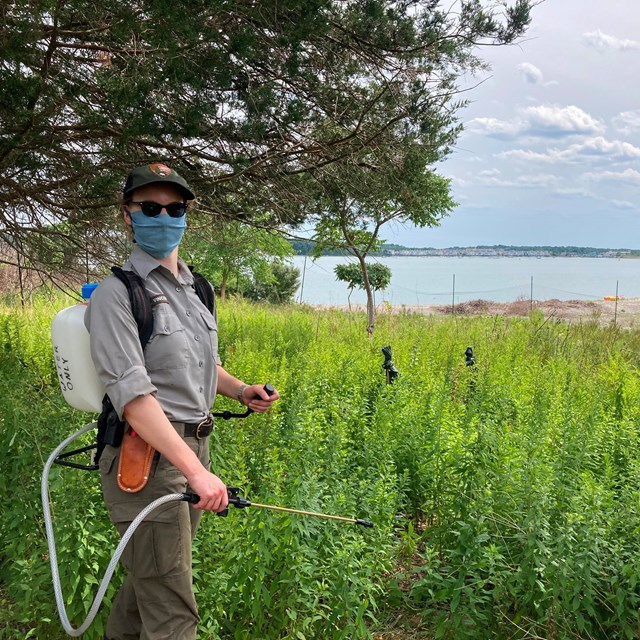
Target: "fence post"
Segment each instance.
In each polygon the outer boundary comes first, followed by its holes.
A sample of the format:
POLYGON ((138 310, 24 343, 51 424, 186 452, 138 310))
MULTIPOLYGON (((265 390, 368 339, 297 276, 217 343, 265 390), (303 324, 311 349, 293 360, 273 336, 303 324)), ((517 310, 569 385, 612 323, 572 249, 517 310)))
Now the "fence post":
POLYGON ((619 286, 619 282, 617 279, 616 284, 615 302, 614 315, 614 326, 617 326, 617 317, 618 297, 619 286))
POLYGON ((455 315, 455 274, 453 274, 452 296, 452 315, 455 315))
POLYGON ((307 255, 305 255, 304 260, 302 278, 300 291, 299 298, 299 304, 303 303, 302 302, 303 296, 304 285, 306 270, 307 255))
POLYGON ((530 311, 534 310, 533 309, 533 276, 531 276, 530 291, 530 311))

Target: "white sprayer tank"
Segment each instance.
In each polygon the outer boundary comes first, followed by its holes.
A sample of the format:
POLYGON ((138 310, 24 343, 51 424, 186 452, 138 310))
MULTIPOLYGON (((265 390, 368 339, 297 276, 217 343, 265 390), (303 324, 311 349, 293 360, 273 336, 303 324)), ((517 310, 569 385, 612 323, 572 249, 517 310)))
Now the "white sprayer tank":
POLYGON ((63 395, 67 403, 77 409, 88 412, 100 412, 102 408, 102 400, 105 390, 97 375, 90 353, 89 334, 84 325, 84 316, 87 306, 87 301, 98 284, 87 284, 82 287, 82 295, 84 302, 61 310, 54 318, 51 327, 51 332, 54 356, 58 378, 63 395))

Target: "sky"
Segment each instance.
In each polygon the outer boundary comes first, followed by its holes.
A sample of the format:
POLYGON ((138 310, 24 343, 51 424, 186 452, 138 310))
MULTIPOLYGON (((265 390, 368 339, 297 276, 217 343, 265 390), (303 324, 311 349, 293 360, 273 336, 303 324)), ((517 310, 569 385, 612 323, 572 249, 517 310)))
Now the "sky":
POLYGON ((470 104, 459 113, 464 129, 452 154, 438 167, 439 173, 451 180, 453 197, 459 206, 435 229, 419 229, 397 225, 382 229, 384 240, 412 247, 437 247, 491 245, 564 245, 640 249, 640 0, 547 0, 533 9, 531 26, 517 46, 480 48, 479 56, 491 65, 491 70, 463 80, 470 104))

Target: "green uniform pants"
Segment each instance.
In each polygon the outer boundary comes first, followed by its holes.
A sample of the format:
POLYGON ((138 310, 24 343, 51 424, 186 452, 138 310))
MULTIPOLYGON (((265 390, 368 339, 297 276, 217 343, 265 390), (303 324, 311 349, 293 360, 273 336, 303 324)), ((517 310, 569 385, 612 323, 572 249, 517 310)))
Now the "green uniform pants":
MULTIPOLYGON (((106 635, 109 640, 195 640, 199 617, 192 586, 192 542, 199 524, 202 511, 192 508, 188 503, 175 501, 165 504, 155 510, 142 522, 125 548, 121 561, 126 571, 126 577, 114 600, 107 624, 106 635)), ((111 520, 122 536, 131 522, 144 507, 161 496, 188 491, 186 479, 183 474, 156 452, 147 486, 136 494, 127 494, 117 486, 118 449, 106 446, 99 463, 104 498, 111 520)), ((185 438, 186 441, 206 468, 210 467, 208 439, 185 438)), ((182 425, 174 425, 181 435, 182 425)))

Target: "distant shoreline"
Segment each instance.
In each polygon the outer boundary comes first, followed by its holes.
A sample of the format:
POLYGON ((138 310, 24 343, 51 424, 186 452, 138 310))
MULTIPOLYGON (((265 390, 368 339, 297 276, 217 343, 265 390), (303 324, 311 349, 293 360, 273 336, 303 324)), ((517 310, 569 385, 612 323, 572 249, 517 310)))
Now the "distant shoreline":
MULTIPOLYGON (((396 256, 407 257, 488 257, 492 258, 503 257, 576 257, 599 258, 640 258, 640 249, 617 248, 617 249, 589 247, 565 246, 527 246, 505 245, 481 245, 465 247, 451 247, 438 249, 430 247, 414 248, 391 244, 384 244, 378 251, 370 253, 371 257, 392 257, 396 256)), ((297 255, 304 256, 309 255, 314 247, 314 243, 310 241, 291 241, 292 246, 297 255)), ((323 256, 340 256, 351 255, 348 251, 324 251, 323 256)))
MULTIPOLYGON (((502 244, 486 245, 482 244, 469 247, 447 247, 439 250, 433 247, 407 247, 397 244, 385 243, 376 251, 370 253, 370 257, 412 256, 427 257, 431 256, 460 257, 480 257, 497 258, 503 257, 560 258, 640 258, 640 249, 565 246, 537 245, 526 246, 522 245, 506 245, 502 244)), ((309 256, 316 246, 312 240, 288 240, 297 256, 309 256)), ((341 256, 352 255, 349 251, 341 249, 326 250, 321 254, 324 256, 341 256)))
POLYGON ((497 253, 498 254, 475 252, 471 249, 467 251, 449 252, 449 250, 421 250, 419 249, 394 252, 388 252, 371 254, 372 257, 447 257, 470 258, 487 258, 492 259, 525 257, 530 258, 584 258, 607 259, 640 259, 640 252, 636 253, 594 254, 545 254, 533 252, 521 252, 517 251, 497 253))

